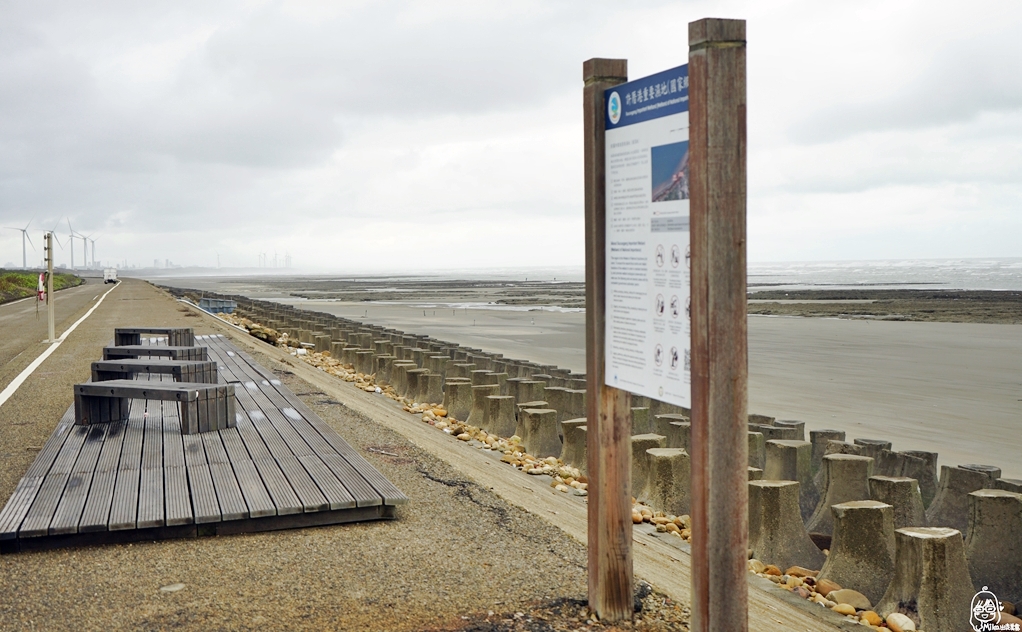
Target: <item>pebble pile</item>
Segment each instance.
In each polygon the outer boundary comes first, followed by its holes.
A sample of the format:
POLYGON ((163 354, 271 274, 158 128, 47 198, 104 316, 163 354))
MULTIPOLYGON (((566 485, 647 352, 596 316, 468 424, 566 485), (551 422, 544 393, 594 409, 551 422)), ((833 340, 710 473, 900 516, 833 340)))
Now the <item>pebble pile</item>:
MULTIPOLYGON (((873 610, 873 606, 863 594, 851 589, 843 588, 835 582, 825 579, 817 581, 818 570, 812 570, 797 566, 791 567, 782 572, 777 566, 765 564, 754 557, 748 561, 748 571, 769 580, 802 598, 827 608, 859 624, 874 630, 891 630, 895 632, 916 631, 917 627, 909 617, 900 613, 891 613, 885 618, 873 610)), ((1009 615, 1015 615, 1014 604, 1002 602, 1004 612, 1009 615)))

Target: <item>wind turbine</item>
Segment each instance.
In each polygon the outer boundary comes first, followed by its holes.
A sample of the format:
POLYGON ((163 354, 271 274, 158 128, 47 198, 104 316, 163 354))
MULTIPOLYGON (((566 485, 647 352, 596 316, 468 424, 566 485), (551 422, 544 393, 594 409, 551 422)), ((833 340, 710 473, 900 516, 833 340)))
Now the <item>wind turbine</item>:
MULTIPOLYGON (((71 229, 71 237, 72 241, 76 236, 83 240, 83 269, 88 269, 88 248, 87 237, 80 233, 71 229)), ((68 219, 69 230, 71 228, 69 218, 68 219)), ((73 260, 73 245, 72 247, 72 262, 73 260)))
POLYGON ((92 267, 96 269, 95 247, 95 245, 96 239, 92 239, 91 234, 88 238, 88 240, 92 242, 92 267))
POLYGON ((69 217, 67 221, 69 228, 70 234, 69 241, 71 248, 71 255, 70 259, 71 263, 71 272, 75 271, 75 262, 74 257, 73 246, 74 238, 75 234, 71 226, 69 217))
POLYGON ((28 229, 31 223, 34 219, 34 216, 24 228, 10 227, 3 227, 8 229, 21 231, 23 238, 23 269, 27 269, 27 260, 26 239, 31 244, 35 251, 34 245, 31 241, 30 237, 28 237, 28 229))

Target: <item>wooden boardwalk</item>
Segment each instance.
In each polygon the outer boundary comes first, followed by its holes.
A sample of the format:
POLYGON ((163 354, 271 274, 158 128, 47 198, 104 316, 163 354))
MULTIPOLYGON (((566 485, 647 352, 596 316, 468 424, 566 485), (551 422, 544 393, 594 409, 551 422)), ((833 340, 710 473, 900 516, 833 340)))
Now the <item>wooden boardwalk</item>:
POLYGON ((196 345, 209 347, 209 359, 218 362, 220 383, 235 383, 237 427, 193 435, 181 435, 176 402, 132 400, 128 421, 75 427, 73 405, 64 415, 0 513, 0 553, 32 549, 240 533, 393 518, 395 507, 409 499, 268 371, 221 336, 196 336, 196 345))

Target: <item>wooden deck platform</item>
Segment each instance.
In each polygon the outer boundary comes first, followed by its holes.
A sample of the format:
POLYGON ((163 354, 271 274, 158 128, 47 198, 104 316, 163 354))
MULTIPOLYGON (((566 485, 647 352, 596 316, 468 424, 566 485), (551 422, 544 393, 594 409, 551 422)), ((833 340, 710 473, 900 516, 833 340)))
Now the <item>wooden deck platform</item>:
POLYGON ((218 362, 220 383, 235 383, 237 427, 193 435, 181 435, 176 402, 132 400, 129 421, 75 427, 73 405, 64 415, 0 513, 0 553, 44 548, 228 534, 392 518, 395 506, 408 502, 407 497, 268 371, 221 336, 196 336, 196 345, 209 347, 209 359, 218 362))

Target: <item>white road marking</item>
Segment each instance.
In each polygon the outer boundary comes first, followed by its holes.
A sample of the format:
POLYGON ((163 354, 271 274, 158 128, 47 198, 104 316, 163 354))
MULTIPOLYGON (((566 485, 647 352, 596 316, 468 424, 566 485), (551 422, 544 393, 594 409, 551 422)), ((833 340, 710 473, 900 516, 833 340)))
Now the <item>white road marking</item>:
POLYGON ((105 292, 99 300, 79 319, 68 328, 56 341, 52 343, 9 384, 0 394, 0 407, 4 404, 17 390, 24 382, 66 339, 70 334, 96 310, 110 292, 118 287, 119 282, 105 292))

